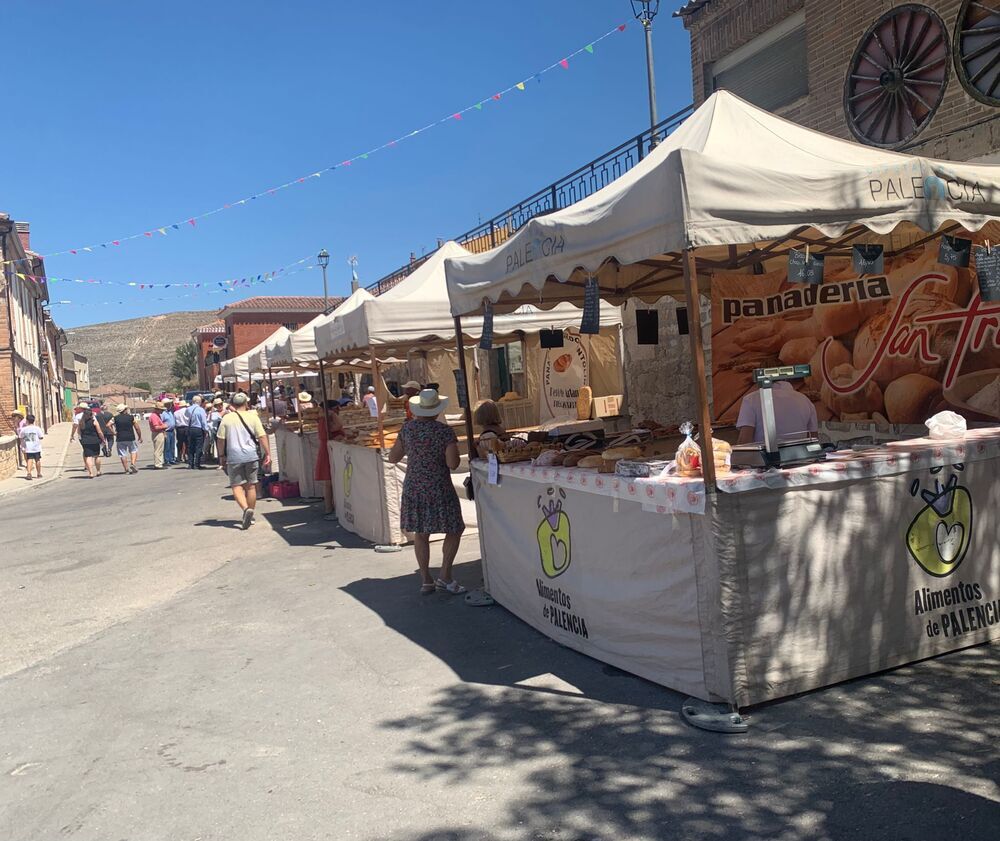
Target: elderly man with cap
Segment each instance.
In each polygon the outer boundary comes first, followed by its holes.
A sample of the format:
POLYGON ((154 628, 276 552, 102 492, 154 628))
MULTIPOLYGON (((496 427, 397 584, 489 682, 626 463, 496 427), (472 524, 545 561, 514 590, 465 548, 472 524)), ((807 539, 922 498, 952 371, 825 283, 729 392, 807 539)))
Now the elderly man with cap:
POLYGON ((258 478, 261 467, 266 468, 271 463, 268 438, 257 412, 249 410, 247 394, 237 393, 232 399, 233 411, 224 416, 217 435, 220 462, 226 470, 234 498, 241 510, 241 524, 243 529, 248 529, 253 521, 255 510, 258 478))
POLYGON ((201 394, 193 396, 191 405, 188 411, 188 465, 190 469, 202 469, 203 451, 208 430, 208 420, 206 412, 202 406, 203 400, 201 394))
POLYGON ((410 399, 415 396, 419 395, 422 386, 417 382, 412 380, 407 382, 402 386, 403 396, 405 399, 405 412, 407 420, 412 420, 414 416, 410 407, 410 399))
POLYGON ((376 390, 374 386, 369 386, 363 400, 364 405, 369 411, 371 417, 376 418, 379 416, 379 411, 378 400, 376 394, 376 390))
POLYGON ((165 448, 167 427, 162 418, 162 413, 164 409, 164 403, 158 400, 154 405, 154 411, 149 413, 148 421, 154 454, 153 468, 158 470, 165 469, 165 448))
POLYGON ((177 464, 176 436, 175 432, 176 422, 174 415, 174 404, 172 399, 166 399, 163 403, 163 408, 159 415, 164 424, 164 462, 165 466, 171 466, 177 464))

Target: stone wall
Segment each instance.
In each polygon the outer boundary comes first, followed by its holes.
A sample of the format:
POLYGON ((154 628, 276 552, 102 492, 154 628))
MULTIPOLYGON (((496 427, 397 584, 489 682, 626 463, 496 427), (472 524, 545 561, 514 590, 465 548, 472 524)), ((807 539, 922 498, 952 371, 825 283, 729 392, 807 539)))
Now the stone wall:
MULTIPOLYGON (((698 412, 693 382, 690 337, 679 333, 675 312, 681 304, 671 298, 665 298, 653 305, 634 299, 628 301, 622 310, 623 326, 624 365, 629 414, 634 422, 651 419, 665 425, 674 425, 686 420, 697 422, 698 412), (635 309, 656 309, 659 313, 659 345, 639 345, 637 341, 635 309)), ((703 297, 701 301, 701 315, 710 401, 711 397, 711 309, 709 300, 703 297)))
MULTIPOLYGON (((851 60, 863 34, 883 13, 904 4, 891 0, 714 0, 683 20, 690 32, 693 86, 696 104, 701 104, 711 91, 706 91, 706 70, 714 62, 763 33, 804 7, 807 44, 809 94, 777 111, 783 117, 830 135, 854 140, 843 111, 844 84, 851 60)), ((952 63, 943 102, 907 153, 954 160, 980 159, 1000 149, 1000 118, 1000 109, 981 103, 969 95, 958 79, 952 63)), ((924 0, 924 4, 938 13, 952 38, 962 0, 924 0)))
POLYGON ((17 456, 17 438, 12 435, 0 436, 0 481, 7 479, 15 475, 18 467, 17 456))

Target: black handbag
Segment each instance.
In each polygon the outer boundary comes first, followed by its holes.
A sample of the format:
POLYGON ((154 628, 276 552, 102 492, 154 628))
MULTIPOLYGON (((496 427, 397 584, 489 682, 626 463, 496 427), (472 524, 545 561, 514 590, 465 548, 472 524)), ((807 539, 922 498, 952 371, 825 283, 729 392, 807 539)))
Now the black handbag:
POLYGON ((465 478, 463 483, 465 490, 466 498, 471 501, 474 501, 474 491, 472 478, 471 474, 465 478))

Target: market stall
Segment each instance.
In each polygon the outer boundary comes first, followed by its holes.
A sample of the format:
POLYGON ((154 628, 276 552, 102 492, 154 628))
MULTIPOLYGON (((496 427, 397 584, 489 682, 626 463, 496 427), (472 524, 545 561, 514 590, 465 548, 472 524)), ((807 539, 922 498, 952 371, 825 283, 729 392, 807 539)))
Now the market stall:
MULTIPOLYGON (((707 367, 701 319, 690 319, 688 367, 700 440, 679 450, 675 464, 656 424, 649 422, 627 449, 602 448, 579 459, 558 439, 538 446, 533 460, 502 463, 494 485, 482 463, 474 468, 482 557, 489 591, 502 605, 553 638, 592 656, 705 700, 746 706, 1000 637, 1000 547, 994 537, 1000 490, 1000 404, 993 401, 1000 377, 996 261, 989 239, 1000 240, 1000 168, 909 157, 822 136, 719 92, 627 175, 574 206, 533 220, 491 253, 451 258, 445 263, 453 314, 458 317, 583 301, 594 278, 602 298, 633 312, 665 296, 682 297, 688 312, 702 312, 701 294, 710 300, 712 368, 707 367), (733 422, 759 368, 789 381, 813 404, 833 443, 793 462, 772 459, 767 469, 732 469, 733 450, 711 430, 733 422), (973 427, 946 440, 913 437, 913 425, 946 407, 961 411, 973 427), (839 447, 840 431, 855 423, 880 429, 880 443, 861 449, 839 447)), ((755 380, 767 391, 771 374, 755 380)))
MULTIPOLYGON (((354 478, 350 484, 356 494, 365 494, 369 506, 363 518, 341 519, 342 525, 375 542, 397 542, 405 538, 398 529, 402 469, 386 463, 385 456, 405 418, 404 399, 391 397, 381 375, 386 354, 409 361, 408 376, 423 383, 436 382, 442 394, 457 395, 456 370, 476 370, 476 358, 471 349, 458 356, 454 320, 450 315, 444 271, 446 258, 469 253, 457 243, 447 242, 401 283, 383 295, 361 302, 341 317, 318 324, 314 329, 319 359, 336 360, 362 353, 371 358, 379 406, 383 409, 373 437, 369 418, 341 415, 347 427, 363 433, 351 442, 331 445, 331 454, 353 466, 354 478)), ((505 408, 531 402, 532 410, 524 414, 525 426, 538 424, 540 410, 544 420, 577 415, 577 392, 584 384, 599 396, 620 394, 619 315, 616 306, 602 305, 598 313, 598 334, 580 336, 580 310, 568 304, 545 312, 529 306, 494 319, 493 336, 497 345, 516 341, 522 362, 526 394, 514 394, 502 404, 505 408), (542 329, 569 331, 562 349, 542 350, 537 333, 542 329), (566 405, 555 405, 560 398, 566 405)), ((462 328, 469 339, 481 339, 483 322, 471 320, 462 328)), ((443 419, 455 425, 462 440, 468 433, 456 401, 457 413, 443 419)), ((479 377, 472 377, 468 388, 469 404, 474 406, 481 396, 479 377)), ((337 496, 338 512, 347 500, 337 496)), ((344 486, 335 484, 335 492, 343 494, 344 486)))

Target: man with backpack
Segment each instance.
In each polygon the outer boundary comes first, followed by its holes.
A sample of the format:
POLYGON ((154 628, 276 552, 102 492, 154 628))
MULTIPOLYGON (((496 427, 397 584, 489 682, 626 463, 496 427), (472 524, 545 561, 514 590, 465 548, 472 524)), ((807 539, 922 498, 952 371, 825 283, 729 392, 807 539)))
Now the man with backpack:
POLYGON ((256 411, 249 409, 247 394, 237 393, 232 400, 234 410, 223 417, 217 434, 219 463, 226 471, 234 497, 242 512, 242 527, 245 531, 253 522, 257 493, 258 476, 261 467, 267 467, 270 463, 270 457, 268 437, 256 411))

